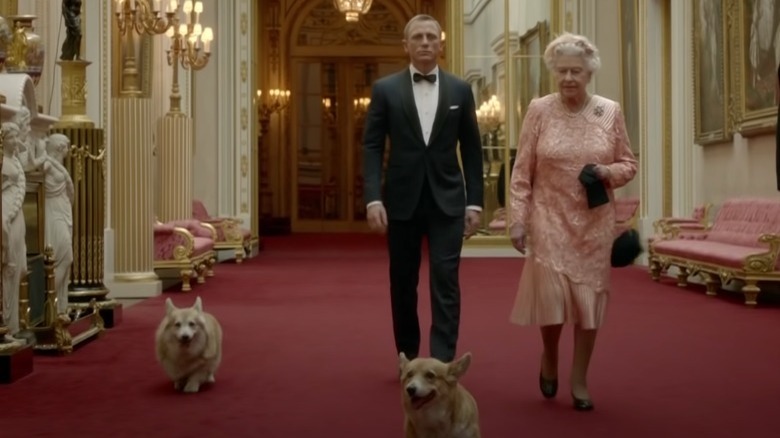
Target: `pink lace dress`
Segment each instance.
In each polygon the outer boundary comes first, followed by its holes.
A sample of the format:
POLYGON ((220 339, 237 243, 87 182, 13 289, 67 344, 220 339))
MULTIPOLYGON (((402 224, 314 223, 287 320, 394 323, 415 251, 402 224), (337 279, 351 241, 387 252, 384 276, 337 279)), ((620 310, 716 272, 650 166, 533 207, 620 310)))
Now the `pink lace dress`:
POLYGON ((526 226, 528 251, 510 321, 522 325, 548 325, 568 323, 577 324, 586 329, 599 328, 603 322, 607 305, 610 279, 610 258, 615 226, 615 208, 613 202, 592 209, 588 208, 585 190, 578 178, 583 167, 589 163, 606 165, 609 169, 608 194, 613 199, 613 189, 627 184, 636 174, 637 162, 630 148, 623 115, 618 103, 596 95, 592 96, 579 113, 569 112, 556 93, 533 100, 529 106, 521 131, 517 158, 512 171, 510 191, 510 225, 520 223, 526 226))

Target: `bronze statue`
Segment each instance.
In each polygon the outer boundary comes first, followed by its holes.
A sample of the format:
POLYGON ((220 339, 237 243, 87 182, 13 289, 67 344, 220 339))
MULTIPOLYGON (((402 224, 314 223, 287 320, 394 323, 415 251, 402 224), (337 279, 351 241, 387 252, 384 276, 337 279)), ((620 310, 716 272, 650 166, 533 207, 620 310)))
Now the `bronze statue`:
POLYGON ((62 0, 62 14, 66 28, 66 38, 62 46, 60 60, 75 60, 80 58, 81 34, 81 10, 82 0, 62 0))

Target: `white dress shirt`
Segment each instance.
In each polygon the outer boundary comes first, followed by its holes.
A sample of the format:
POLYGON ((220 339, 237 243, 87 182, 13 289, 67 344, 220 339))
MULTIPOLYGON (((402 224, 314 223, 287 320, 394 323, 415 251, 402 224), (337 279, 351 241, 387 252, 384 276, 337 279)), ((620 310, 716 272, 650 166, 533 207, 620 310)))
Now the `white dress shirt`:
MULTIPOLYGON (((433 84, 424 79, 417 82, 413 82, 413 93, 424 140, 427 146, 429 142, 438 105, 439 97, 439 92, 438 67, 435 67, 429 74, 435 74, 437 79, 433 84)), ((410 67, 410 74, 413 79, 415 73, 424 74, 411 65, 410 67)))

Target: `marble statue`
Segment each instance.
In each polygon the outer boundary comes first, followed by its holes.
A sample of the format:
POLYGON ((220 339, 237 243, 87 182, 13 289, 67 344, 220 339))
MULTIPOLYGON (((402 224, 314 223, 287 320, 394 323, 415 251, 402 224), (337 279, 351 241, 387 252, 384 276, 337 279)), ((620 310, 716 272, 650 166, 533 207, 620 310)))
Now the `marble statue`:
POLYGON ((81 10, 82 0, 62 0, 62 14, 66 29, 66 38, 62 46, 60 60, 76 60, 80 58, 80 50, 82 34, 81 33, 81 10))
POLYGON ((68 153, 70 146, 70 141, 68 137, 62 134, 53 134, 48 137, 46 144, 46 158, 43 165, 45 177, 45 190, 46 194, 45 211, 45 243, 53 248, 55 283, 55 288, 57 292, 57 314, 67 313, 70 270, 73 261, 72 238, 73 221, 72 216, 72 205, 74 194, 74 188, 72 180, 63 162, 68 153))
POLYGON ((3 318, 9 330, 10 336, 19 332, 19 292, 22 275, 27 272, 26 228, 23 210, 23 205, 26 189, 26 179, 22 164, 18 158, 17 154, 21 144, 19 127, 14 122, 6 122, 1 125, 4 136, 3 148, 2 183, 2 231, 3 235, 2 258, 4 264, 2 277, 3 287, 3 318))
POLYGON ((28 172, 39 170, 46 159, 46 140, 42 138, 36 138, 32 133, 30 110, 25 106, 21 106, 18 111, 13 121, 15 122, 19 129, 19 134, 20 146, 17 154, 25 171, 28 172))

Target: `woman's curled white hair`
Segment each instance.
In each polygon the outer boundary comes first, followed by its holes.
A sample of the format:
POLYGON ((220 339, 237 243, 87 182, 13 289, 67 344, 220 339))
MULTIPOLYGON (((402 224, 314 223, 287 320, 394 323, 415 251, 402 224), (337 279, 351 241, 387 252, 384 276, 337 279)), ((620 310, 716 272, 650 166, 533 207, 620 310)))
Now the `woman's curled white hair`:
POLYGON ((549 43, 544 53, 543 58, 548 70, 554 71, 557 59, 561 56, 580 56, 585 62, 586 68, 592 73, 597 71, 601 65, 598 48, 593 44, 584 36, 565 32, 549 43))

